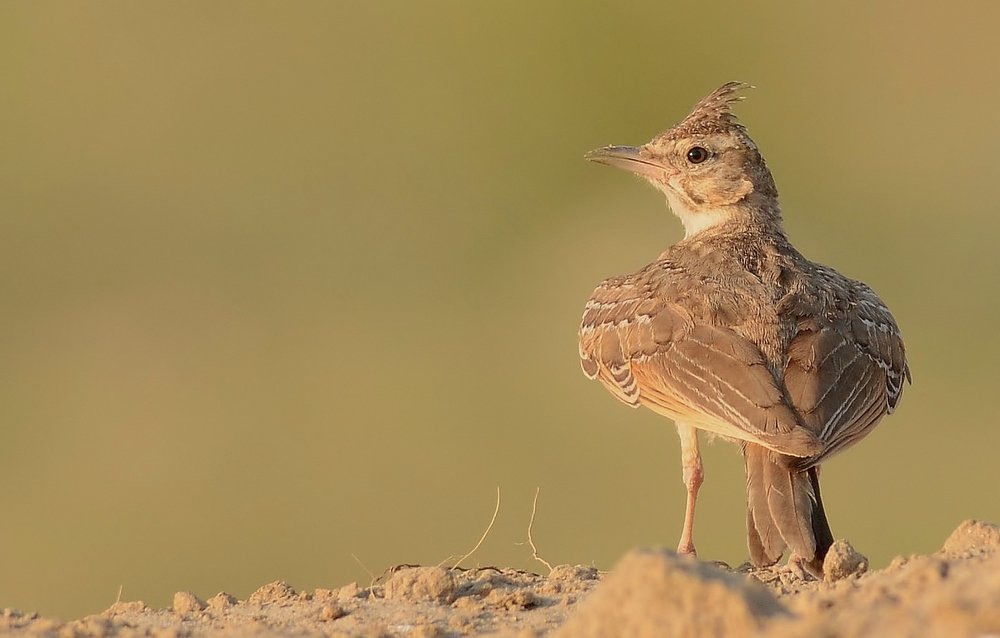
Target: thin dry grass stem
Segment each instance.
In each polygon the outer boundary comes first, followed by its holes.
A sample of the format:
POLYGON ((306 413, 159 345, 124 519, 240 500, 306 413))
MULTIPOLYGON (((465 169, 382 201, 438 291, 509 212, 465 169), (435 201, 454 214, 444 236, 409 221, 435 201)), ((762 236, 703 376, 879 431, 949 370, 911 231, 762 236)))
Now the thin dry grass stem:
POLYGON ((532 538, 532 529, 537 507, 537 502, 540 491, 540 487, 536 489, 536 493, 534 497, 531 515, 529 522, 527 534, 528 538, 528 543, 532 550, 532 557, 546 566, 551 573, 553 567, 551 564, 539 556, 537 549, 532 538))
POLYGON ((115 603, 116 604, 120 603, 123 591, 123 584, 120 584, 117 597, 115 603))
POLYGON ((452 567, 452 569, 458 568, 461 563, 477 551, 491 530, 496 520, 501 504, 501 495, 500 488, 498 485, 497 490, 496 506, 491 520, 486 530, 473 549, 457 561, 452 567))
POLYGON ((352 553, 351 555, 354 559, 371 578, 369 589, 372 590, 377 579, 373 572, 367 568, 357 556, 352 553))

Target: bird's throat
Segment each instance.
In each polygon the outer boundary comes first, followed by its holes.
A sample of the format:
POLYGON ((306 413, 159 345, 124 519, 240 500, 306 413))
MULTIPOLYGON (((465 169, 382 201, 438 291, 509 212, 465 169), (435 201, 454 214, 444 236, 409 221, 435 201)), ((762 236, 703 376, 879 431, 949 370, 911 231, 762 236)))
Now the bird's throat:
POLYGON ((734 211, 731 206, 717 208, 699 207, 692 207, 668 190, 664 188, 669 208, 681 221, 685 230, 685 238, 689 238, 695 235, 725 224, 734 218, 734 211))

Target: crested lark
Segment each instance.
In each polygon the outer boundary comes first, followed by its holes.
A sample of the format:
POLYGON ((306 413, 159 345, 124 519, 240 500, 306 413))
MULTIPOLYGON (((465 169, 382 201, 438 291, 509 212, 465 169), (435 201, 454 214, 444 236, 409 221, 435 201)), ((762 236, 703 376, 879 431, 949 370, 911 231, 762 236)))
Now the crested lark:
POLYGON ((616 398, 633 407, 644 406, 675 421, 680 438, 687 507, 678 552, 695 554, 692 536, 695 504, 703 476, 697 429, 739 442, 747 474, 749 551, 757 566, 774 564, 790 548, 789 566, 818 575, 833 539, 822 504, 818 481, 820 463, 865 437, 899 402, 904 382, 910 375, 899 330, 887 307, 868 286, 805 258, 790 244, 783 229, 776 186, 760 152, 729 108, 746 85, 730 81, 699 102, 687 118, 641 147, 611 146, 592 151, 586 158, 640 175, 665 194, 669 206, 684 224, 686 236, 637 273, 604 280, 588 300, 579 333, 581 363, 586 376, 599 379, 616 398))

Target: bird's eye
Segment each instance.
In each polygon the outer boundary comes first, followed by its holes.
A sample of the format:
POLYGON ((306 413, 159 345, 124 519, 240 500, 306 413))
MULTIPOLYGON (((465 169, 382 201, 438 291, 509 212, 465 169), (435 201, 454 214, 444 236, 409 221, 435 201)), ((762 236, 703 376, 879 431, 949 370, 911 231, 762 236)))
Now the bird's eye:
POLYGON ((688 161, 693 164, 700 164, 709 158, 709 151, 703 147, 695 146, 688 150, 686 156, 688 161))

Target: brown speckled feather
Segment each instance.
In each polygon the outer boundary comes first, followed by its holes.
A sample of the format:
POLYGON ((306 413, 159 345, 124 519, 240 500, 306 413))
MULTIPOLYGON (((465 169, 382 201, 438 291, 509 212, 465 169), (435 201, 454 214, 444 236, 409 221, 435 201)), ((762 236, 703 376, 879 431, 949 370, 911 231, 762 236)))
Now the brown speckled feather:
MULTIPOLYGON (((823 443, 823 453, 798 466, 803 468, 814 465, 863 438, 883 417, 894 410, 901 396, 903 381, 911 378, 900 333, 889 311, 873 291, 863 284, 846 278, 829 269, 813 265, 823 271, 821 293, 790 306, 795 309, 796 333, 788 347, 784 381, 789 397, 805 424, 823 443)), ((778 312, 786 309, 779 305, 778 312)))
POLYGON ((660 261, 632 276, 610 279, 601 284, 588 302, 580 331, 581 362, 587 376, 599 378, 617 398, 633 406, 643 405, 670 418, 682 418, 701 428, 731 438, 753 441, 792 456, 809 457, 821 451, 816 438, 800 426, 756 345, 728 327, 698 322, 676 293, 671 295, 669 266, 660 261))
POLYGON ((888 310, 868 287, 804 259, 780 237, 751 248, 737 237, 723 236, 676 244, 654 263, 632 275, 607 279, 597 288, 586 305, 579 336, 582 368, 589 378, 599 378, 618 399, 632 406, 642 406, 723 436, 753 442, 786 455, 806 458, 795 465, 804 470, 859 440, 898 404, 903 379, 910 378, 900 334, 888 310), (746 252, 723 269, 702 257, 707 250, 746 252), (743 267, 742 262, 757 264, 756 272, 743 267), (704 295, 705 288, 714 288, 715 298, 704 295))

